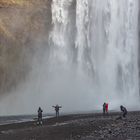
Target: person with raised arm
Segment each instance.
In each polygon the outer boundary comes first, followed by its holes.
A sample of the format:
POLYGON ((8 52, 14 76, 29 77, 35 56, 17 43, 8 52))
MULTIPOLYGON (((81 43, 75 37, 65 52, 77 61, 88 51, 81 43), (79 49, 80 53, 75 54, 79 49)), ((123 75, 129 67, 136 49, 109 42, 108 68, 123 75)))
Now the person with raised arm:
POLYGON ((62 106, 56 105, 57 106, 52 106, 55 110, 56 114, 56 118, 60 117, 59 116, 59 111, 61 107, 62 109, 62 106))

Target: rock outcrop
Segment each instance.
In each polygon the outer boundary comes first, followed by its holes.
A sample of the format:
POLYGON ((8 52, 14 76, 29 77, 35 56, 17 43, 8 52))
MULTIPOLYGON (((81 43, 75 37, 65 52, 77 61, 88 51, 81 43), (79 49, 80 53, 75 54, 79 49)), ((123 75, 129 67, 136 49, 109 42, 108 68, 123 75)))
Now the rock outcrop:
POLYGON ((47 40, 47 36, 49 31, 51 27, 51 5, 50 7, 51 1, 49 0, 1 0, 0 3, 0 94, 8 93, 9 91, 10 90, 15 88, 24 80, 25 80, 31 69, 31 62, 35 52, 36 47, 39 47, 37 42, 42 42, 47 40))

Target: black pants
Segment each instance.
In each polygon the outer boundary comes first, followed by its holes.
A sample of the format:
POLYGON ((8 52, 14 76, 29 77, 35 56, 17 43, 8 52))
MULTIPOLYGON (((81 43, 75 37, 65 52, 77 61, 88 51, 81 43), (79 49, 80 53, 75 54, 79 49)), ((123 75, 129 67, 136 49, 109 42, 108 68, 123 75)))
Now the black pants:
POLYGON ((42 116, 39 115, 38 118, 38 124, 41 125, 42 125, 42 116))
POLYGON ((103 114, 105 114, 105 108, 103 108, 103 114))
POLYGON ((59 117, 59 111, 56 111, 56 117, 59 117))
POLYGON ((123 117, 125 118, 127 114, 127 112, 123 112, 123 117))

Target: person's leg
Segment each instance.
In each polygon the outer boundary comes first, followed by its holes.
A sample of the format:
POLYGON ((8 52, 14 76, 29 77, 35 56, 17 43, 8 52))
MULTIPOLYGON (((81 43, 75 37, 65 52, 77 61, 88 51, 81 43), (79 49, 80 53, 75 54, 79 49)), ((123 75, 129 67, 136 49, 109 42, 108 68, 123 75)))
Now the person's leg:
POLYGON ((40 119, 40 123, 42 126, 43 121, 42 123, 42 116, 40 119))
POLYGON ((103 115, 105 115, 105 109, 103 107, 103 115))
POLYGON ((57 115, 56 115, 58 119, 58 110, 57 112, 57 115))
POLYGON ((39 123, 39 116, 37 120, 37 126, 39 123))
POLYGON ((107 107, 106 112, 108 115, 108 109, 107 107))
POLYGON ((38 119, 38 123, 40 126, 40 116, 38 119))
POLYGON ((123 113, 123 117, 125 118, 126 117, 126 113, 123 113))

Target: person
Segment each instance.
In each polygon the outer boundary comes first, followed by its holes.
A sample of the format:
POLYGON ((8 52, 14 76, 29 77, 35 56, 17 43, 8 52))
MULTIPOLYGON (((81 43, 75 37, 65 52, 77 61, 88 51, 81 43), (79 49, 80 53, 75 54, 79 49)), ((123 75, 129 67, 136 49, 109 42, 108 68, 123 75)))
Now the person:
POLYGON ((121 115, 125 118, 127 114, 127 109, 123 106, 121 104, 120 109, 122 111, 123 115, 121 115))
POLYGON ((51 106, 55 109, 56 113, 56 117, 59 117, 59 112, 60 108, 63 108, 61 106, 57 105, 55 106, 51 106))
POLYGON ((103 115, 105 115, 106 109, 106 103, 104 103, 103 106, 103 115))
POLYGON ((38 112, 38 122, 36 122, 40 125, 42 125, 42 115, 43 109, 42 111, 41 107, 39 107, 38 112))
POLYGON ((106 103, 105 110, 107 114, 108 112, 108 103, 106 103))

